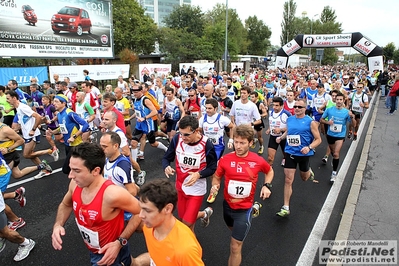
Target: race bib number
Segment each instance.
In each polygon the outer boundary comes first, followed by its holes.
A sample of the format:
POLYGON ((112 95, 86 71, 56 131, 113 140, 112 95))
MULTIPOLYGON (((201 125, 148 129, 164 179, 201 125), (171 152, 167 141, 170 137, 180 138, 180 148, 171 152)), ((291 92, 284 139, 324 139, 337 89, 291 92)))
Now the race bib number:
POLYGON ((179 162, 180 166, 185 167, 183 168, 198 169, 200 168, 200 162, 201 158, 200 155, 188 153, 182 153, 181 155, 180 153, 179 162))
POLYGON ((252 188, 252 182, 244 182, 240 181, 230 180, 228 186, 228 194, 234 198, 245 198, 249 196, 252 188))
POLYGON ((122 112, 126 111, 124 109, 124 105, 122 103, 118 102, 117 102, 115 105, 117 109, 121 112, 122 112))
POLYGON ((79 231, 85 243, 91 247, 94 248, 100 249, 99 236, 98 232, 95 232, 79 224, 77 220, 76 219, 76 223, 79 229, 79 231))
POLYGON ((195 117, 196 119, 199 115, 199 112, 191 112, 191 116, 195 117))
POLYGON ((301 142, 300 135, 288 135, 287 138, 287 144, 290 146, 300 146, 301 144, 301 142))
POLYGON ((65 124, 59 124, 59 126, 61 134, 68 134, 68 132, 67 128, 65 124))
POLYGON ((342 125, 340 124, 332 124, 334 125, 330 125, 330 131, 333 132, 338 133, 342 132, 342 125))
POLYGON ((216 144, 218 144, 218 142, 216 138, 209 138, 211 142, 215 145, 216 144))
POLYGON ((141 117, 141 112, 137 110, 135 110, 135 113, 137 118, 141 118, 142 116, 141 117))
POLYGON ((352 110, 356 111, 360 111, 360 106, 354 106, 353 105, 352 110))

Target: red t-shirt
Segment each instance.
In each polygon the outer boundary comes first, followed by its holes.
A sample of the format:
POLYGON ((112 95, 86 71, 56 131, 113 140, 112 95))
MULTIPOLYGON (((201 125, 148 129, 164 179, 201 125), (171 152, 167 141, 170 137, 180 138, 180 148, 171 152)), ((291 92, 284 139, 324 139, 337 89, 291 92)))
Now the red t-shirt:
POLYGON ((111 111, 115 112, 117 114, 118 118, 116 122, 116 126, 119 127, 126 135, 126 128, 123 115, 122 114, 116 107, 113 107, 113 109, 111 111))
POLYGON ((83 204, 81 197, 82 190, 83 189, 77 186, 72 196, 73 204, 73 209, 76 219, 75 219, 80 233, 88 249, 94 253, 97 253, 101 247, 103 247, 108 243, 115 241, 121 234, 124 228, 124 213, 122 209, 116 217, 105 222, 102 217, 102 209, 104 192, 107 187, 114 184, 110 180, 106 180, 101 187, 92 201, 88 204, 83 204))
POLYGON ((224 198, 232 209, 248 209, 252 207, 254 199, 254 195, 258 178, 258 173, 262 172, 266 174, 270 171, 271 167, 263 158, 250 151, 246 157, 238 157, 234 152, 224 155, 220 160, 215 174, 219 177, 224 177, 224 198))

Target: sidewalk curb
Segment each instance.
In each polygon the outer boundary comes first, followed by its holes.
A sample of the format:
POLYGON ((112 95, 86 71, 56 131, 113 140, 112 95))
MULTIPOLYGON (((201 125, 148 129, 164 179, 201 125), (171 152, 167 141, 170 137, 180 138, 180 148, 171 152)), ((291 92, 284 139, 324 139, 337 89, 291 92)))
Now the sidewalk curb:
MULTIPOLYGON (((364 171, 367 165, 372 135, 377 114, 379 103, 379 96, 378 94, 374 108, 372 117, 370 121, 369 127, 365 137, 365 140, 359 161, 356 170, 354 177, 344 209, 337 233, 334 241, 344 241, 348 240, 353 219, 358 201, 364 173, 364 171)), ((335 263, 333 264, 326 264, 329 265, 338 265, 335 263)))

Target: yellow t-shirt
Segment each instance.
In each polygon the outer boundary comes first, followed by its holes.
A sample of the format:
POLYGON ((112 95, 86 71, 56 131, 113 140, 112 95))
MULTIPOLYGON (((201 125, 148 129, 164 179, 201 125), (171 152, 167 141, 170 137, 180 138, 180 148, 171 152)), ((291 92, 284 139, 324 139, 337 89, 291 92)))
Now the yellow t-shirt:
MULTIPOLYGON (((130 110, 131 106, 129 100, 127 99, 128 98, 122 97, 123 98, 117 101, 123 105, 123 110, 125 111, 130 110)), ((128 115, 124 115, 124 119, 129 119, 130 115, 131 114, 126 114, 128 115)))
POLYGON ((151 258, 151 265, 162 266, 200 266, 204 265, 202 258, 202 248, 193 232, 184 224, 176 219, 176 223, 165 239, 158 241, 154 236, 154 228, 149 228, 144 225, 143 230, 148 250, 151 258))

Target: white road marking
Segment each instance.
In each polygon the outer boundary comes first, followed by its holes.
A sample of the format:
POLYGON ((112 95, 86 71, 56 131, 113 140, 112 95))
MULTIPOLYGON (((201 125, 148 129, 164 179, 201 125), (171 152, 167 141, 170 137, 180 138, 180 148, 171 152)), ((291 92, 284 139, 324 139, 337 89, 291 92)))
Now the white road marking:
MULTIPOLYGON (((24 179, 24 180, 19 181, 12 183, 7 186, 7 188, 17 187, 25 183, 32 181, 39 180, 34 178, 36 176, 32 176, 32 177, 24 179)), ((62 168, 59 168, 54 170, 53 169, 52 173, 46 176, 44 176, 41 178, 45 178, 50 176, 54 174, 62 171, 62 168)))

